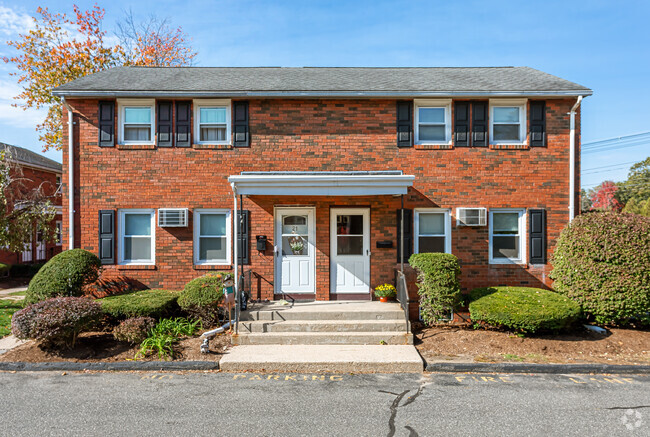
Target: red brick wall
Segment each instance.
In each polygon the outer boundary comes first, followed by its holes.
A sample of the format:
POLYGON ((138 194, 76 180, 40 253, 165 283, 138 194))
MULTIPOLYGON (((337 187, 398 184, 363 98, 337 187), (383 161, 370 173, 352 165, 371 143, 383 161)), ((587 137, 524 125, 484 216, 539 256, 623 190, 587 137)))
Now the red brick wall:
MULTIPOLYGON (((396 101, 390 100, 250 100, 251 147, 234 149, 176 148, 100 148, 97 144, 97 100, 71 100, 78 126, 75 130, 75 245, 94 252, 98 250, 98 210, 106 209, 178 207, 197 208, 232 208, 232 192, 226 178, 241 171, 296 170, 326 171, 341 170, 400 170, 415 175, 415 182, 405 199, 406 208, 429 207, 450 208, 452 213, 452 252, 459 257, 463 269, 462 284, 466 290, 478 286, 508 284, 514 285, 549 286, 549 266, 488 265, 488 228, 455 228, 455 208, 473 206, 491 208, 545 208, 547 213, 549 257, 560 231, 568 221, 569 111, 575 100, 547 100, 548 147, 515 149, 479 148, 454 148, 447 150, 396 147, 396 101)), ((348 198, 253 197, 244 200, 244 208, 251 211, 251 269, 254 273, 253 297, 272 298, 273 268, 272 250, 260 255, 254 248, 256 234, 267 235, 273 247, 273 205, 313 205, 316 209, 317 235, 317 299, 329 299, 329 208, 336 206, 369 206, 371 210, 371 286, 393 281, 397 249, 376 249, 376 240, 397 240, 396 212, 400 199, 388 196, 348 198)), ((107 273, 131 276, 152 287, 181 288, 188 280, 206 272, 193 266, 192 255, 192 227, 184 228, 156 228, 156 267, 106 266, 107 273)), ((68 208, 67 197, 64 201, 64 218, 68 208)), ((64 148, 63 162, 67 162, 67 152, 64 148)), ((63 181, 67 188, 67 173, 63 181)))
MULTIPOLYGON (((57 174, 53 172, 25 166, 20 164, 20 171, 23 173, 14 177, 21 177, 25 190, 32 190, 41 187, 45 195, 50 197, 51 202, 56 206, 61 206, 61 195, 56 193, 57 189, 56 178, 57 174)), ((17 264, 22 263, 22 259, 21 254, 0 249, 0 263, 11 264, 17 264)), ((46 243, 46 260, 48 260, 53 256, 61 252, 61 246, 54 243, 46 243)), ((34 235, 32 245, 32 262, 41 262, 44 260, 37 260, 37 251, 36 230, 34 230, 34 235)), ((52 226, 55 226, 56 221, 61 221, 62 217, 59 213, 52 222, 52 226)))

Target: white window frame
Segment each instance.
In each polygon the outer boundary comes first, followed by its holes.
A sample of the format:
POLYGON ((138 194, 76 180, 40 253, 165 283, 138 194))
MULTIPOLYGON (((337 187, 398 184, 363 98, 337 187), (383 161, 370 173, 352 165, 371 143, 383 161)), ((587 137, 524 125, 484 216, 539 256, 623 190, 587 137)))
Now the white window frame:
POLYGON ((231 265, 232 259, 232 237, 231 214, 231 210, 227 209, 194 209, 193 228, 193 232, 194 236, 193 241, 194 246, 193 251, 194 265, 231 265), (226 218, 226 258, 217 260, 199 260, 200 250, 199 242, 200 236, 200 218, 201 214, 225 214, 226 218))
POLYGON ((156 111, 155 99, 120 99, 117 101, 118 107, 118 120, 119 124, 118 131, 118 143, 126 145, 130 144, 145 145, 154 145, 156 138, 155 132, 156 124, 156 111), (125 107, 149 107, 151 110, 151 128, 150 141, 126 141, 124 135, 125 107))
POLYGON ((195 99, 193 102, 194 130, 194 134, 195 144, 214 145, 231 145, 231 100, 227 99, 195 99), (200 108, 204 107, 226 107, 226 140, 222 141, 200 141, 200 108))
MULTIPOLYGON (((419 99, 414 101, 415 123, 415 144, 428 145, 450 145, 452 141, 451 128, 451 109, 452 99, 427 99, 425 100, 419 99), (443 108, 445 111, 445 141, 419 141, 419 108, 443 108)), ((440 125, 438 124, 428 123, 434 125, 440 125)))
POLYGON ((62 246, 62 236, 63 238, 62 229, 62 221, 58 220, 55 223, 55 227, 58 239, 57 243, 56 241, 56 246, 62 246))
MULTIPOLYGON (((527 143, 527 99, 491 99, 489 102, 489 130, 490 144, 499 145, 523 145, 527 143), (519 140, 495 141, 493 132, 494 122, 494 107, 518 107, 520 119, 519 140)), ((513 124, 511 123, 495 123, 498 124, 513 124)))
POLYGON ((527 240, 526 227, 526 210, 523 208, 506 208, 502 209, 490 209, 489 214, 489 264, 527 264, 526 253, 526 244, 527 240), (518 225, 519 227, 517 236, 518 235, 520 239, 519 244, 519 255, 517 259, 507 258, 493 258, 493 238, 494 234, 493 229, 493 213, 519 213, 518 225))
POLYGON ((449 209, 439 208, 416 208, 414 211, 414 253, 419 253, 419 240, 420 236, 438 237, 442 236, 445 237, 445 253, 452 253, 451 236, 451 215, 449 209), (427 214, 430 213, 444 214, 445 232, 444 234, 432 234, 420 235, 419 228, 419 216, 422 214, 427 214))
POLYGON ((119 209, 118 214, 118 265, 155 265, 155 241, 156 219, 155 209, 119 209), (146 213, 151 215, 151 260, 124 260, 125 216, 129 214, 143 214, 146 213))

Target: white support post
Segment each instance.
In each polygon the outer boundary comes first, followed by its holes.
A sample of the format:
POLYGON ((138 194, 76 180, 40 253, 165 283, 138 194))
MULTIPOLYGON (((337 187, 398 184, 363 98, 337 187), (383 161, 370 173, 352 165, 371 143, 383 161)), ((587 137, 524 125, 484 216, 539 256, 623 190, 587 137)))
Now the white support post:
POLYGON ((234 207, 233 208, 233 234, 232 242, 233 240, 234 264, 234 280, 235 302, 235 334, 238 334, 238 326, 240 311, 240 302, 238 266, 238 244, 239 224, 239 220, 237 220, 238 207, 237 202, 237 192, 235 183, 231 183, 233 194, 234 207))

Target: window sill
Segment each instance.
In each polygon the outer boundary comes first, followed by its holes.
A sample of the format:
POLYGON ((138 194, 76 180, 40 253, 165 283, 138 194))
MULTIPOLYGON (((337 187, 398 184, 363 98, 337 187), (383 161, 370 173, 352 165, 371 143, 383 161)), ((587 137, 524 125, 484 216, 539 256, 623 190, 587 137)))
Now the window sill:
POLYGON ((152 150, 156 148, 156 144, 117 144, 117 148, 120 150, 152 150))
POLYGON ((233 148, 232 144, 194 144, 191 146, 195 149, 205 149, 224 150, 231 149, 233 148))
POLYGON ((489 265, 490 267, 517 268, 528 268, 528 264, 526 262, 520 261, 510 261, 512 262, 506 261, 489 261, 489 265))
POLYGON ((414 144, 414 148, 417 150, 450 150, 454 148, 455 147, 451 144, 414 144))
POLYGON ((154 265, 146 265, 130 264, 126 264, 124 265, 117 265, 117 269, 120 270, 156 270, 156 266, 154 265))
POLYGON ((531 147, 526 143, 522 143, 524 144, 490 144, 489 148, 491 149, 495 149, 500 150, 500 149, 511 150, 527 150, 531 147))
POLYGON ((233 266, 229 265, 221 265, 203 264, 195 265, 197 264, 194 265, 194 270, 231 270, 233 266))

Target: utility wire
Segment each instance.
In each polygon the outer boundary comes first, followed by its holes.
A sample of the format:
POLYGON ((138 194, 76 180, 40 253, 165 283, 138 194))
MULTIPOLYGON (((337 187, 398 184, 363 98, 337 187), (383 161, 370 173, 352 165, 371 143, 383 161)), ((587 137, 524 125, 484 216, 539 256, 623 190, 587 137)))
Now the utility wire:
POLYGON ((636 134, 628 135, 601 140, 591 142, 583 143, 582 146, 586 149, 609 145, 609 143, 618 142, 632 141, 634 140, 645 139, 645 137, 650 137, 650 132, 644 132, 636 134))
POLYGON ((598 167, 594 167, 590 168, 582 169, 582 171, 588 171, 601 169, 624 165, 631 164, 639 162, 640 161, 631 161, 629 162, 620 163, 616 164, 612 164, 598 167))

